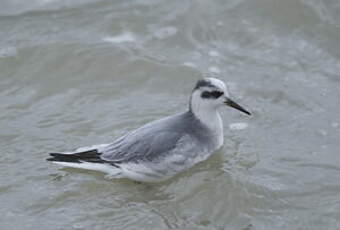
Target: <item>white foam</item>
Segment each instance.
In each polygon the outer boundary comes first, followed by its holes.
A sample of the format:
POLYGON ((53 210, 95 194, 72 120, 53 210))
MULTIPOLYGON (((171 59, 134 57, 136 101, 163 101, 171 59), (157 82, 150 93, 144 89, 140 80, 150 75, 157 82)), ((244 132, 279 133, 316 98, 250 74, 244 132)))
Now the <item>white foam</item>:
POLYGON ((210 66, 212 67, 209 67, 209 72, 215 74, 220 74, 221 72, 221 71, 218 67, 214 66, 210 66))
POLYGON ((131 42, 135 42, 136 40, 136 38, 134 34, 130 32, 125 32, 119 35, 115 36, 104 37, 103 40, 103 41, 113 43, 118 43, 131 42))
POLYGON ((216 57, 220 56, 220 53, 219 52, 215 50, 210 50, 212 51, 208 51, 210 52, 208 53, 210 57, 216 57))
POLYGON ((197 65, 195 63, 191 62, 186 62, 184 63, 183 64, 183 65, 189 67, 193 68, 197 68, 197 65))
POLYGON ((242 130, 248 128, 248 124, 246 123, 241 122, 239 123, 233 123, 229 125, 229 128, 232 130, 242 130))
POLYGON ((334 122, 331 124, 333 128, 338 128, 339 127, 339 123, 335 122, 334 122))

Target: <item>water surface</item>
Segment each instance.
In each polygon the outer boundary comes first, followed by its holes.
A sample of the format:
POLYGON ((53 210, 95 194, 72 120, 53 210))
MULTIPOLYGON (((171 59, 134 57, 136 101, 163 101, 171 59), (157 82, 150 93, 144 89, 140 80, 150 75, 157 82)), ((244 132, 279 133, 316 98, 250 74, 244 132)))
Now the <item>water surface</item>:
POLYGON ((132 1, 2 0, 0 11, 0 184, 0 229, 237 229, 248 230, 271 229, 340 229, 340 156, 339 152, 340 46, 340 3, 336 1, 298 0, 277 1, 265 0, 245 0, 177 1, 148 0, 132 1), (254 113, 251 119, 231 109, 221 110, 224 123, 225 139, 224 147, 206 161, 166 182, 157 185, 139 184, 125 180, 110 180, 100 173, 71 169, 61 169, 45 161, 48 152, 73 150, 78 147, 109 142, 115 138, 149 121, 187 109, 189 95, 196 80, 208 74, 216 76, 228 83, 234 99, 254 113))

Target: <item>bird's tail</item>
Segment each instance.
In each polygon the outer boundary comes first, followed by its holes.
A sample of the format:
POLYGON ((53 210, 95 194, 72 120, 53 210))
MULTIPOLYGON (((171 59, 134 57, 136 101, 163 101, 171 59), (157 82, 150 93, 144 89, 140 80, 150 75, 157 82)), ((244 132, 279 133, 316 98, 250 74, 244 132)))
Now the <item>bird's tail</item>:
POLYGON ((72 153, 50 153, 48 154, 52 157, 48 158, 47 157, 47 161, 61 162, 78 163, 88 162, 97 163, 107 163, 107 161, 101 159, 100 156, 101 154, 96 150, 90 150, 88 151, 72 153))
POLYGON ((99 171, 107 173, 117 177, 121 174, 120 166, 112 162, 107 161, 100 158, 101 153, 97 152, 99 151, 95 149, 94 150, 90 150, 82 152, 70 153, 48 153, 51 157, 46 159, 46 160, 66 167, 79 168, 83 169, 99 171))

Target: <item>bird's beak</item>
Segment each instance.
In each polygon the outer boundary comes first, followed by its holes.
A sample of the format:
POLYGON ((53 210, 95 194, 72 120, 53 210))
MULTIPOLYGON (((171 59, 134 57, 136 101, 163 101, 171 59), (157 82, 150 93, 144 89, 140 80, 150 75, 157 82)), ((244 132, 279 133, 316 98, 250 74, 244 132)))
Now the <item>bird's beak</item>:
POLYGON ((251 113, 246 110, 241 106, 235 102, 228 98, 226 98, 224 102, 225 104, 238 110, 248 115, 251 115, 251 113))

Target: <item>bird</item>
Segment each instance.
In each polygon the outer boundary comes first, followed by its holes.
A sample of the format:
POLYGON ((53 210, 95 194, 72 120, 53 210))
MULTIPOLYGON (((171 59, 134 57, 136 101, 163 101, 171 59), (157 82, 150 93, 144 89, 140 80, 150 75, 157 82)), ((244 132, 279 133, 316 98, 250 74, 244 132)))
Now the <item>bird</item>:
POLYGON ((79 168, 107 173, 110 178, 125 178, 139 182, 149 182, 151 183, 165 181, 179 173, 188 169, 199 162, 204 161, 223 145, 224 140, 223 127, 223 123, 219 112, 219 108, 226 105, 242 112, 248 115, 252 114, 231 99, 227 88, 224 82, 216 78, 210 77, 206 77, 198 80, 191 94, 188 108, 183 112, 153 121, 142 126, 116 139, 111 143, 85 148, 78 149, 73 152, 59 153, 49 153, 50 157, 46 160, 66 167, 79 168))

